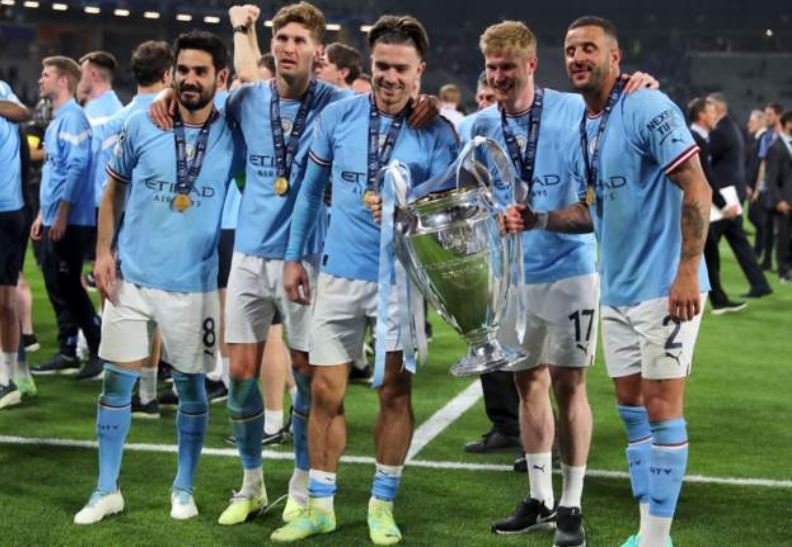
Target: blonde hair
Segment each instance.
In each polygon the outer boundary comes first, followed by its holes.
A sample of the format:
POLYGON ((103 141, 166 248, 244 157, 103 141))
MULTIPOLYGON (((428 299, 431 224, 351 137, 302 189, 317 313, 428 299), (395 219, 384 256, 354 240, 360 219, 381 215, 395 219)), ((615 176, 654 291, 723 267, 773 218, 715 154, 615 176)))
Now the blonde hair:
POLYGON ((523 23, 518 21, 510 21, 508 20, 488 27, 480 37, 479 46, 484 55, 496 53, 517 53, 531 58, 536 56, 537 46, 537 41, 535 36, 531 30, 523 23))
POLYGON ((285 6, 278 11, 273 19, 273 24, 272 28, 273 36, 282 28, 290 23, 297 23, 306 28, 318 43, 322 43, 326 27, 326 19, 322 12, 315 6, 307 2, 302 1, 298 3, 285 6))

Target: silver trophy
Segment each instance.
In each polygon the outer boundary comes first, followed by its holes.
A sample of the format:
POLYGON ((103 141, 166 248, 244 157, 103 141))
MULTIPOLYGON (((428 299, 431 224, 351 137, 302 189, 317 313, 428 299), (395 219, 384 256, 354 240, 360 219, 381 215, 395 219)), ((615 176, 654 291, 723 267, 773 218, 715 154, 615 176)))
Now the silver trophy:
POLYGON ((458 158, 443 175, 426 182, 409 192, 408 173, 405 167, 394 162, 386 168, 385 177, 396 188, 395 252, 423 295, 449 325, 456 330, 469 345, 468 354, 451 367, 450 373, 456 376, 481 374, 503 369, 527 357, 522 351, 501 345, 496 338, 499 325, 504 313, 515 264, 522 263, 520 240, 517 236, 501 234, 497 218, 498 210, 526 193, 523 186, 512 170, 509 159, 494 140, 478 137, 465 147, 458 158))

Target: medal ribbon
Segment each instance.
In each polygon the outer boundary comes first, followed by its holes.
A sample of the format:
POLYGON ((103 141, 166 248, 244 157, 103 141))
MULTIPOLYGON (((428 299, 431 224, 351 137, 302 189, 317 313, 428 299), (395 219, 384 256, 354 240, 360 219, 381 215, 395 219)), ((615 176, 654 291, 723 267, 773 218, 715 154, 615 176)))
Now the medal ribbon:
POLYGON ((279 105, 280 98, 278 94, 275 78, 270 81, 271 92, 270 105, 270 116, 272 136, 275 154, 277 177, 283 177, 289 180, 292 163, 298 147, 300 139, 305 129, 308 112, 316 87, 316 81, 311 79, 308 88, 301 98, 299 108, 293 124, 288 143, 285 142, 279 105))
POLYGON ((370 107, 368 136, 367 191, 374 191, 377 187, 377 181, 380 169, 389 162, 398 136, 406 118, 409 104, 397 115, 390 126, 381 150, 379 144, 380 114, 376 106, 373 94, 370 94, 370 107))
MULTIPOLYGON (((623 90, 624 84, 621 78, 618 78, 611 89, 600 119, 596 134, 596 138, 590 158, 588 137, 586 129, 587 119, 587 113, 584 111, 579 127, 580 131, 580 139, 585 168, 588 192, 594 195, 599 175, 599 163, 602 144, 608 120, 613 108, 620 98, 623 90)), ((601 214, 601 207, 600 200, 597 200, 597 214, 601 214)))
POLYGON ((178 109, 174 121, 174 134, 177 162, 177 177, 176 190, 178 194, 189 195, 200 172, 207 148, 210 126, 219 113, 214 108, 201 128, 196 141, 195 153, 191 162, 187 159, 185 128, 178 109))
POLYGON ((543 88, 538 87, 535 89, 533 102, 529 112, 529 130, 526 143, 525 156, 522 155, 516 137, 508 126, 506 112, 501 107, 501 127, 510 157, 521 178, 528 186, 527 200, 531 195, 539 133, 543 108, 544 92, 543 88))

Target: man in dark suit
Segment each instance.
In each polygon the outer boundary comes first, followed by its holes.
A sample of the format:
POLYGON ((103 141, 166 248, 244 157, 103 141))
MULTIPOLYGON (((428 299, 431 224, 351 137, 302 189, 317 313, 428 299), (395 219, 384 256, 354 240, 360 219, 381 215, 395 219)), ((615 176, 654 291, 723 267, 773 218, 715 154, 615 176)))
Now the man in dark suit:
POLYGON ((782 283, 792 283, 792 275, 790 271, 790 248, 792 233, 792 111, 788 111, 781 116, 782 131, 768 151, 766 159, 766 178, 769 201, 775 212, 774 216, 777 233, 777 255, 779 278, 782 283))
MULTIPOLYGON (((710 158, 714 185, 720 189, 735 185, 739 199, 742 203, 746 198, 744 141, 739 126, 728 114, 727 104, 723 95, 716 93, 707 97, 714 105, 717 118, 717 122, 709 137, 710 158)), ((749 243, 742 227, 742 214, 711 225, 710 229, 716 245, 722 236, 726 238, 740 266, 750 285, 750 290, 743 297, 756 298, 771 294, 772 290, 758 263, 753 249, 749 243)))
POLYGON ((723 219, 711 223, 704 254, 707 266, 710 284, 710 301, 712 313, 718 315, 725 313, 736 312, 745 309, 747 303, 730 301, 721 284, 719 272, 720 256, 717 242, 711 235, 717 231, 716 225, 734 218, 739 214, 739 207, 735 204, 728 207, 726 201, 715 186, 709 156, 709 135, 715 125, 716 114, 714 104, 706 99, 700 98, 694 98, 688 105, 688 118, 692 135, 700 150, 699 158, 707 181, 712 188, 712 197, 713 205, 721 211, 723 219))

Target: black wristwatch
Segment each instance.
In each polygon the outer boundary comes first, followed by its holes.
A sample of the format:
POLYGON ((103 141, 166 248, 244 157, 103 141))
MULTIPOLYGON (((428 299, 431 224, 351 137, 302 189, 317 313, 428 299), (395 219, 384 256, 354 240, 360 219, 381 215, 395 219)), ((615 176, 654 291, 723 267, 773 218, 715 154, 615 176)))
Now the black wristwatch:
POLYGON ((249 29, 247 25, 239 25, 233 27, 233 32, 236 33, 240 33, 247 34, 249 29))

